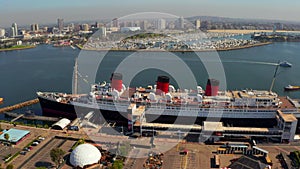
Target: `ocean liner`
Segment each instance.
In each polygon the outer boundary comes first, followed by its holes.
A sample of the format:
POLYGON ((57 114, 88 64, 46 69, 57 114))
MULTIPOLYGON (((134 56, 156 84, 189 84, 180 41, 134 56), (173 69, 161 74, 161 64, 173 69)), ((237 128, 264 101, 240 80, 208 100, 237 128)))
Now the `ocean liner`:
MULTIPOLYGON (((216 119, 220 119, 224 122, 235 125, 241 123, 240 125, 254 125, 254 121, 256 126, 259 124, 266 125, 266 120, 276 119, 276 112, 279 108, 283 112, 298 115, 297 108, 291 98, 278 96, 275 92, 261 90, 219 91, 219 81, 214 79, 208 79, 205 91, 199 85, 196 90, 188 89, 177 89, 169 83, 169 77, 165 76, 158 76, 156 85, 150 85, 146 87, 126 87, 122 81, 122 74, 118 73, 112 73, 110 84, 105 82, 91 85, 91 91, 87 94, 71 94, 51 92, 37 92, 37 93, 43 113, 48 116, 55 116, 72 118, 72 119, 92 111, 101 118, 107 121, 123 122, 128 123, 128 107, 133 104, 138 108, 141 106, 145 107, 144 116, 147 121, 163 123, 172 123, 180 117, 182 123, 194 120, 197 124, 207 118, 216 119)), ((271 121, 269 126, 275 125, 271 121)))

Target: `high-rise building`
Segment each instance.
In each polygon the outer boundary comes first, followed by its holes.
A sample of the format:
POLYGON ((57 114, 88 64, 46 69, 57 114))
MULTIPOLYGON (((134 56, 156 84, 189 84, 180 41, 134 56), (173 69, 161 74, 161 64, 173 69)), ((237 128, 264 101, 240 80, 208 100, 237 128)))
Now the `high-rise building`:
POLYGON ((175 29, 175 23, 172 21, 168 23, 167 26, 168 29, 175 29))
POLYGON ((201 25, 201 23, 200 19, 197 19, 195 22, 195 29, 200 29, 201 25))
POLYGON ((144 20, 140 22, 141 31, 142 30, 147 30, 148 26, 148 24, 146 20, 144 20))
POLYGON ((106 27, 103 26, 99 28, 99 32, 102 37, 106 37, 106 27))
POLYGON ((16 36, 15 33, 15 28, 13 27, 11 27, 10 32, 10 37, 15 37, 16 36))
POLYGON ((276 27, 276 30, 283 30, 284 27, 282 23, 274 23, 274 27, 276 27))
POLYGON ((114 18, 112 21, 112 27, 119 27, 119 23, 118 18, 114 18))
POLYGON ((85 31, 89 31, 89 25, 87 24, 82 24, 81 26, 81 30, 85 31))
POLYGON ((35 32, 38 31, 39 31, 39 25, 37 24, 32 24, 31 27, 31 31, 35 32))
POLYGON ((16 23, 13 23, 12 26, 12 35, 11 33, 12 37, 18 36, 18 28, 16 23))
POLYGON ((0 37, 4 37, 5 35, 5 29, 0 29, 0 37))
POLYGON ((155 28, 158 30, 164 30, 166 27, 166 20, 162 19, 158 19, 155 23, 155 28))
POLYGON ((184 29, 184 18, 181 16, 177 21, 177 26, 176 24, 177 29, 184 29))
POLYGON ((68 28, 69 26, 69 31, 74 31, 75 27, 74 23, 73 23, 69 24, 68 28))
POLYGON ((97 22, 94 22, 96 23, 92 26, 95 28, 99 28, 102 27, 102 24, 97 22))
POLYGON ((57 20, 57 24, 59 31, 62 31, 64 27, 64 20, 60 18, 57 20))
POLYGON ((124 21, 124 27, 133 27, 133 25, 132 21, 124 21))
POLYGON ((202 21, 201 24, 200 28, 203 30, 207 30, 211 28, 211 22, 209 21, 202 21))

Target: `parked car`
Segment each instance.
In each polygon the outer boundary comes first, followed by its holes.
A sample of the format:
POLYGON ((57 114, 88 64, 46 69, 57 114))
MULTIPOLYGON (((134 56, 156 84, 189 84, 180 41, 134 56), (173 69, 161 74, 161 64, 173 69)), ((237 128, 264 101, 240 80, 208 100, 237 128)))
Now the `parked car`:
POLYGON ((32 146, 36 146, 40 143, 37 142, 34 142, 33 141, 32 146))
POLYGON ((68 130, 79 131, 79 127, 77 126, 70 126, 69 125, 68 130))
POLYGON ((26 155, 27 151, 21 151, 20 154, 22 155, 26 155))
POLYGON ((35 140, 34 142, 42 143, 41 142, 43 141, 39 140, 35 140))
POLYGON ((46 139, 44 137, 40 137, 39 136, 38 140, 42 141, 46 139))
POLYGON ((31 150, 27 147, 22 150, 24 151, 29 151, 31 150))

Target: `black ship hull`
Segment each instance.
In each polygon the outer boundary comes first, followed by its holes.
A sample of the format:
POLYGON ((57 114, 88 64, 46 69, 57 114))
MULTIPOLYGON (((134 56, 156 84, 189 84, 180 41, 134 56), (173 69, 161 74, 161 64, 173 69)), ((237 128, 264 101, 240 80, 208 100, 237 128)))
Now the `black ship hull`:
POLYGON ((40 97, 38 97, 43 113, 44 116, 57 117, 61 117, 71 119, 80 118, 84 118, 89 112, 93 111, 94 113, 94 122, 97 122, 101 123, 106 121, 107 122, 118 122, 116 123, 127 125, 128 121, 127 116, 128 118, 128 114, 127 112, 123 112, 111 111, 99 109, 95 109, 84 107, 75 106, 71 104, 66 103, 62 103, 40 97))
MULTIPOLYGON (((99 109, 95 109, 84 107, 80 107, 65 103, 61 103, 40 97, 39 98, 43 113, 43 115, 47 116, 56 117, 63 117, 71 119, 74 119, 78 117, 82 118, 88 113, 92 111, 94 112, 94 117, 100 122, 116 122, 119 124, 128 125, 128 112, 119 112, 107 110, 99 109)), ((277 124, 275 119, 239 119, 239 120, 231 118, 224 118, 220 119, 209 119, 212 121, 219 121, 223 122, 225 126, 230 126, 251 127, 272 127, 277 124)), ((146 114, 146 118, 147 122, 161 123, 176 124, 197 124, 202 125, 203 121, 207 120, 206 118, 198 117, 199 118, 185 117, 180 117, 163 115, 159 116, 158 115, 146 114)))

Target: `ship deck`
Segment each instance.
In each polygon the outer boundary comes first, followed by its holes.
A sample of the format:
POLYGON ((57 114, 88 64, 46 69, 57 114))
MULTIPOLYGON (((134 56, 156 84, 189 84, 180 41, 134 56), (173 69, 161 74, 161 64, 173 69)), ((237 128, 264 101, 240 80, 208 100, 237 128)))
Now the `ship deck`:
POLYGON ((251 133, 262 133, 277 132, 281 130, 277 128, 266 128, 254 127, 256 128, 250 127, 227 127, 223 126, 222 122, 205 122, 203 126, 197 125, 189 125, 173 124, 153 123, 148 123, 144 122, 140 124, 135 124, 135 126, 140 126, 144 129, 142 130, 149 129, 165 130, 167 129, 171 131, 178 131, 178 132, 182 130, 183 131, 189 130, 198 131, 209 131, 220 132, 229 133, 234 132, 251 133))
POLYGON ((290 102, 291 101, 286 98, 288 97, 281 96, 279 97, 278 97, 282 103, 281 108, 286 109, 295 109, 296 107, 290 102))

